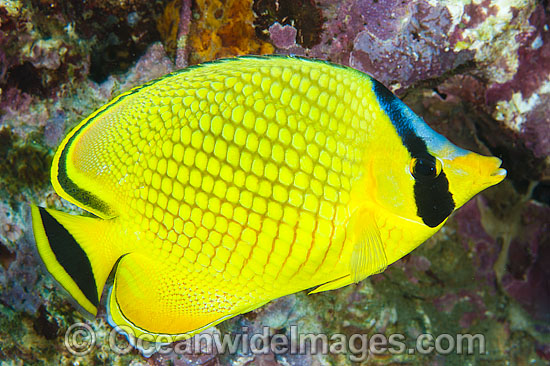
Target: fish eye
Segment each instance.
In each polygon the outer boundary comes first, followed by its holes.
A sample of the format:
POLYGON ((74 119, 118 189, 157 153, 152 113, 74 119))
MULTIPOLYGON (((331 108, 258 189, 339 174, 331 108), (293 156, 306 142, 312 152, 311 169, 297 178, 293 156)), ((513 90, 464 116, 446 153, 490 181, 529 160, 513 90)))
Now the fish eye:
POLYGON ((409 169, 411 173, 415 179, 432 179, 438 177, 442 169, 441 162, 437 159, 430 155, 425 156, 416 157, 411 160, 410 164, 409 169))

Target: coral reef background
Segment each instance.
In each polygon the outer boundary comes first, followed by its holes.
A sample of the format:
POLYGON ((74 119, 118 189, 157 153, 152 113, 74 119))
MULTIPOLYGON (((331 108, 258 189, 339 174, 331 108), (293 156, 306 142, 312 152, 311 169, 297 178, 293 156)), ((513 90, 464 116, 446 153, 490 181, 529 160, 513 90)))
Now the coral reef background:
POLYGON ((129 364, 134 365, 392 365, 546 365, 550 363, 550 11, 549 1, 521 0, 405 0, 103 0, 81 1, 5 0, 0 2, 0 365, 62 364, 67 365, 129 364), (340 290, 308 296, 303 292, 277 300, 264 307, 220 324, 208 332, 257 334, 265 324, 272 334, 288 334, 295 325, 300 332, 356 334, 397 333, 407 336, 407 346, 413 347, 415 337, 422 333, 442 334, 479 333, 486 337, 486 351, 473 354, 371 354, 362 361, 352 360, 349 353, 255 354, 248 352, 221 354, 202 349, 183 355, 158 353, 146 359, 136 349, 121 355, 109 350, 109 331, 104 312, 92 320, 80 314, 43 268, 35 250, 28 204, 33 203, 73 212, 79 210, 56 196, 48 180, 52 154, 63 135, 84 117, 117 94, 174 69, 226 56, 273 53, 305 55, 344 64, 366 71, 391 88, 434 128, 462 147, 501 157, 509 174, 506 181, 475 198, 450 218, 448 224, 425 244, 381 274, 340 290), (66 330, 77 321, 89 324, 98 336, 92 352, 79 357, 70 352, 64 344, 66 330))

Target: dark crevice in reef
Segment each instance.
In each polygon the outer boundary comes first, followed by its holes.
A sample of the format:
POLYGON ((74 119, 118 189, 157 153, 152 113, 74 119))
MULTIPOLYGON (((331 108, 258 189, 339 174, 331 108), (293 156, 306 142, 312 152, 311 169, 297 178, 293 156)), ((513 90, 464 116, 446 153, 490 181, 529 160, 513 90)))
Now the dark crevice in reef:
POLYGON ((38 318, 35 319, 33 326, 35 331, 39 334, 43 336, 48 340, 55 339, 58 335, 60 327, 47 311, 44 305, 41 305, 38 311, 38 318))
POLYGON ((106 79, 109 75, 123 73, 144 54, 149 45, 161 39, 157 26, 157 20, 161 16, 168 0, 157 0, 138 2, 130 2, 92 1, 88 2, 76 1, 59 1, 45 2, 41 0, 31 0, 35 16, 33 20, 37 27, 47 34, 52 32, 52 24, 56 24, 55 19, 71 24, 74 28, 74 32, 88 45, 91 64, 89 71, 89 77, 96 82, 100 82, 106 79))
POLYGON ((16 87, 22 92, 41 97, 45 97, 48 93, 47 89, 43 84, 40 75, 42 74, 28 61, 19 65, 15 65, 7 70, 7 79, 5 85, 16 87))
POLYGON ((541 181, 537 183, 533 189, 532 194, 532 199, 533 199, 539 202, 547 205, 550 206, 550 181, 541 181))
POLYGON ((16 259, 16 253, 10 251, 4 244, 4 243, 0 242, 0 265, 5 269, 3 270, 7 270, 12 262, 16 259))
POLYGON ((256 15, 254 24, 258 38, 268 41, 270 37, 268 29, 273 23, 278 22, 282 25, 290 25, 297 29, 296 42, 304 47, 308 48, 312 47, 320 42, 320 36, 322 32, 323 20, 322 14, 315 4, 314 0, 254 0, 253 9, 256 15))
POLYGON ((504 164, 501 166, 507 170, 507 177, 513 184, 516 190, 520 193, 527 193, 532 182, 540 180, 544 169, 545 163, 544 159, 536 157, 533 153, 517 135, 515 132, 507 128, 500 123, 484 113, 480 113, 475 122, 478 137, 494 155, 502 159, 504 164))

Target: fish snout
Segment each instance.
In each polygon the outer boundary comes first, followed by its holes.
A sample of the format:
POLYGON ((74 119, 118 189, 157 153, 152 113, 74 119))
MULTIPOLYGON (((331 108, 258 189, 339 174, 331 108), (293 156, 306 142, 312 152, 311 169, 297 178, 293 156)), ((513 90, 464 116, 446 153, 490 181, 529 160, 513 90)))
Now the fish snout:
POLYGON ((507 171, 501 167, 503 161, 496 157, 490 157, 471 152, 467 153, 467 154, 447 160, 444 159, 444 169, 449 179, 450 189, 456 204, 456 208, 461 206, 478 193, 490 187, 499 183, 506 177, 507 171))
POLYGON ((479 158, 478 159, 478 172, 480 180, 485 183, 487 187, 500 183, 507 175, 507 171, 503 168, 501 168, 502 160, 496 157, 488 157, 476 154, 479 158))

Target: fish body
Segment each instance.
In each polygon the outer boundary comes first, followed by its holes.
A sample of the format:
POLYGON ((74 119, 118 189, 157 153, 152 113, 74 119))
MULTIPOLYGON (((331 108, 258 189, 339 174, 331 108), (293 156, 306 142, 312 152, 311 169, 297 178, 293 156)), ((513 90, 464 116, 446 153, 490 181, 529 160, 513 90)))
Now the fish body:
POLYGON ((65 137, 54 158, 50 176, 58 195, 94 214, 97 218, 75 216, 33 206, 33 225, 39 252, 49 271, 89 313, 96 314, 105 281, 114 267, 114 281, 107 304, 110 323, 129 327, 137 336, 144 333, 186 337, 229 318, 258 307, 278 297, 317 286, 313 293, 338 288, 361 280, 382 270, 421 244, 441 227, 449 215, 478 192, 505 179, 498 158, 485 157, 459 148, 435 132, 380 83, 357 70, 320 61, 291 57, 241 57, 190 67, 137 87, 119 96, 85 119, 65 137))

